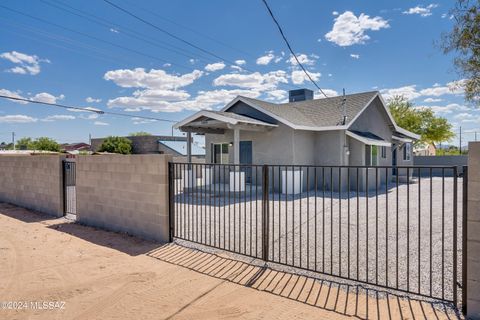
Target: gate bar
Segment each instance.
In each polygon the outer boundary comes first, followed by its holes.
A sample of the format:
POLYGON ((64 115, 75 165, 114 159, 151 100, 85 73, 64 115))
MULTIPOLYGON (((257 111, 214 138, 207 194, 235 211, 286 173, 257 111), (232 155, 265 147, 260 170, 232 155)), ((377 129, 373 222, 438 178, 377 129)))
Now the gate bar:
POLYGON ((168 162, 168 181, 169 203, 169 242, 173 242, 174 232, 175 223, 174 214, 174 190, 173 186, 174 180, 174 165, 172 162, 168 162))
POLYGON ((263 241, 262 246, 262 258, 265 262, 268 261, 269 249, 269 235, 268 237, 269 227, 268 219, 269 213, 269 166, 264 164, 263 169, 263 177, 262 192, 263 196, 262 203, 262 228, 263 232, 262 237, 263 241))
POLYGON ((468 166, 463 166, 463 179, 462 196, 463 194, 462 203, 462 288, 462 311, 465 315, 467 312, 467 251, 467 223, 468 201, 468 166))

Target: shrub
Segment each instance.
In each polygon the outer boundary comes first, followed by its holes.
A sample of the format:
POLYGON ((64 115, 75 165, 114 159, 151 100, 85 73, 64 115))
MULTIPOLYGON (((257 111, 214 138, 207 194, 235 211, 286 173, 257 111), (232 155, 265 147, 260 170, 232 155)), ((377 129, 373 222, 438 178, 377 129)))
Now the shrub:
POLYGON ((105 152, 123 154, 131 154, 132 152, 132 142, 128 139, 123 137, 111 136, 105 139, 102 143, 98 151, 101 152, 105 152))

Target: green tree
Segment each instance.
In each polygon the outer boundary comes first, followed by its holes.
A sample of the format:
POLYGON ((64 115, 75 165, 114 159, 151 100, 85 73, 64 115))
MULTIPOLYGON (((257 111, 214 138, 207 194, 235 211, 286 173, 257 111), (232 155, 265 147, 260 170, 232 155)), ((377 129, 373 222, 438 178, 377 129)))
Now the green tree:
POLYGON ((457 54, 453 61, 457 70, 466 80, 464 84, 465 88, 465 96, 466 100, 480 105, 480 1, 476 0, 457 0, 455 7, 450 12, 454 19, 455 23, 451 32, 443 36, 443 49, 446 54, 453 52, 457 54))
POLYGON ((131 154, 132 150, 132 143, 129 139, 122 137, 114 136, 110 136, 105 139, 102 143, 98 151, 101 152, 105 152, 123 154, 131 154))
POLYGON ((25 138, 18 139, 16 142, 16 148, 20 150, 26 150, 30 148, 32 143, 32 139, 28 137, 23 137, 25 138))
POLYGON ((46 137, 40 137, 31 142, 29 146, 30 149, 37 150, 45 151, 60 152, 60 145, 54 140, 50 138, 46 137))
POLYGON ((435 116, 434 112, 428 108, 416 108, 414 104, 402 97, 397 96, 390 100, 388 104, 389 110, 396 122, 399 126, 414 133, 418 134, 422 137, 419 142, 423 142, 434 145, 452 139, 455 135, 452 129, 452 125, 444 118, 435 116))
POLYGON ((147 132, 141 131, 137 132, 134 132, 129 134, 129 136, 151 136, 152 134, 147 132))

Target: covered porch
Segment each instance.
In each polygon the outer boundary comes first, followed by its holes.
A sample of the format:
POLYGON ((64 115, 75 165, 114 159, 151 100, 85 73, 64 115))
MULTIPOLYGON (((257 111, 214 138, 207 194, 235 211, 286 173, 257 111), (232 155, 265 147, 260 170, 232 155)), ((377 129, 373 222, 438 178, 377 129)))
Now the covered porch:
POLYGON ((256 186, 257 169, 252 168, 253 158, 253 141, 242 141, 242 132, 249 132, 249 135, 253 134, 261 134, 278 126, 277 125, 265 122, 245 116, 229 112, 213 111, 200 111, 195 114, 176 124, 174 128, 187 133, 187 162, 191 164, 191 152, 192 134, 203 135, 218 135, 221 143, 216 143, 206 147, 207 152, 206 159, 206 164, 215 164, 215 166, 202 166, 200 173, 195 167, 187 167, 185 174, 189 179, 189 186, 193 188, 199 185, 212 184, 227 184, 230 191, 244 191, 251 184, 256 186))

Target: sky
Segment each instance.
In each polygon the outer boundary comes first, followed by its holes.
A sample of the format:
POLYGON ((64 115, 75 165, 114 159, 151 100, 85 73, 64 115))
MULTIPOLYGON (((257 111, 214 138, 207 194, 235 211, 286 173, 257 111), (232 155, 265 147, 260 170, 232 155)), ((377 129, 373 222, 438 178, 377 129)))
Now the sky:
MULTIPOLYGON (((191 0, 159 1, 108 0, 147 22, 143 22, 102 0, 3 0, 0 7, 0 94, 62 104, 164 119, 171 122, 111 116, 0 99, 0 141, 11 141, 11 131, 16 133, 16 138, 48 136, 62 143, 88 142, 89 136, 125 135, 140 131, 168 135, 172 134, 172 121, 178 121, 201 109, 219 110, 239 94, 275 102, 284 102, 288 97, 288 90, 302 88, 316 89, 293 59, 261 0, 228 1, 220 0, 196 1, 191 0)), ((453 55, 444 55, 439 45, 442 34, 449 31, 453 24, 449 11, 454 1, 421 2, 417 1, 358 1, 270 0, 269 4, 302 64, 328 96, 339 95, 344 88, 347 94, 378 89, 386 100, 396 95, 403 95, 419 107, 432 108, 436 114, 448 118, 457 133, 461 125, 464 135, 463 143, 474 139, 474 131, 480 131, 480 110, 465 103, 462 88, 462 78, 453 67, 453 55)), ((197 145, 202 146, 201 137, 196 137, 197 145)), ((322 98, 317 89, 315 97, 322 98)))

